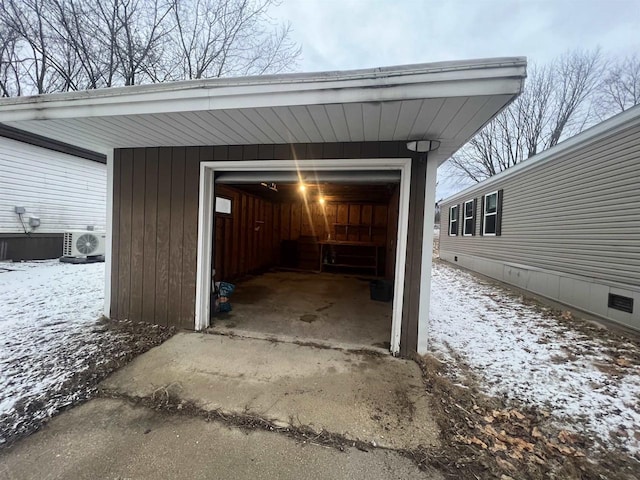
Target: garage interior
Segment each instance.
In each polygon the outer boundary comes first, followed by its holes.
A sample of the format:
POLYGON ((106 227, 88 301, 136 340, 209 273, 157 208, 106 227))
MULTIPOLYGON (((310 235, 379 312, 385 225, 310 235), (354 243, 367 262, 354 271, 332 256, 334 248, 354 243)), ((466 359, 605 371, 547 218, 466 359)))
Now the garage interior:
POLYGON ((216 313, 212 303, 211 328, 214 332, 266 338, 289 338, 294 340, 389 350, 392 320, 392 288, 395 270, 400 181, 400 171, 295 172, 220 172, 215 177, 215 211, 213 280, 232 283, 237 287, 230 298, 232 312, 216 313))

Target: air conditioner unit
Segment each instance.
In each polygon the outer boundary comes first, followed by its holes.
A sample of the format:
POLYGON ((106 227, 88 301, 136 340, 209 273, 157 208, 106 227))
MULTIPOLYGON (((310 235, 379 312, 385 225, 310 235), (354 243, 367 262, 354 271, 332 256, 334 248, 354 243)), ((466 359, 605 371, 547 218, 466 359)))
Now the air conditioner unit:
POLYGON ((82 258, 105 256, 105 240, 106 234, 92 231, 68 231, 64 233, 63 248, 63 257, 82 258))

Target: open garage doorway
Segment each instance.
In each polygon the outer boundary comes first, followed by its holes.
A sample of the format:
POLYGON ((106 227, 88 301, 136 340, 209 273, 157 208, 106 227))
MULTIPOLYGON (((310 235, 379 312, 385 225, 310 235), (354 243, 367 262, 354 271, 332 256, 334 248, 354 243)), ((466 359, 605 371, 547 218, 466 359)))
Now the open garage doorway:
POLYGON ((211 224, 207 229, 211 250, 210 282, 228 282, 237 286, 230 300, 232 312, 217 312, 215 299, 210 299, 208 325, 218 333, 319 343, 347 347, 383 348, 394 353, 398 353, 401 324, 408 201, 408 159, 375 160, 358 161, 356 165, 343 161, 336 168, 326 161, 317 164, 297 162, 289 167, 273 170, 274 162, 262 162, 260 171, 215 165, 207 180, 211 188, 208 197, 211 224))

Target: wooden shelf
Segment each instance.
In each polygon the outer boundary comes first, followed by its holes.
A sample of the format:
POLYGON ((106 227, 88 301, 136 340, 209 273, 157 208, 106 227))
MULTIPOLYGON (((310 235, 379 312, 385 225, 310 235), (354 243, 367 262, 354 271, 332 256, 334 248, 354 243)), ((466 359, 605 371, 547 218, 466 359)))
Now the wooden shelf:
POLYGON ((328 267, 352 268, 368 269, 372 269, 376 268, 377 270, 377 266, 373 266, 357 265, 345 263, 346 264, 341 264, 323 263, 323 266, 328 267))
POLYGON ((373 270, 376 275, 378 273, 380 252, 382 246, 370 242, 366 243, 362 242, 336 242, 328 241, 326 242, 320 242, 320 271, 326 268, 339 268, 360 269, 373 270))

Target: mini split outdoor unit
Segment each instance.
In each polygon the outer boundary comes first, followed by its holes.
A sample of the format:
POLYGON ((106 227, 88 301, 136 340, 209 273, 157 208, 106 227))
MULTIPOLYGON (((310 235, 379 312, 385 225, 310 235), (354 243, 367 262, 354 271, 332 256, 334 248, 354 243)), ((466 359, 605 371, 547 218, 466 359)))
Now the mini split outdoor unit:
POLYGON ((90 231, 68 231, 64 233, 63 248, 63 253, 60 260, 64 262, 75 263, 83 263, 89 261, 103 261, 105 252, 105 233, 90 231))

